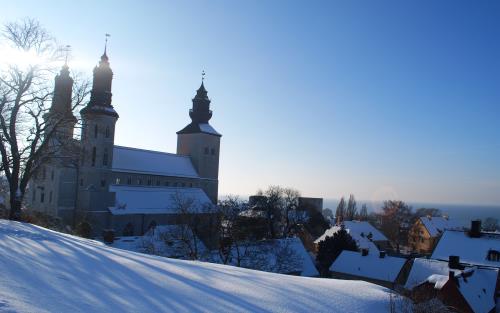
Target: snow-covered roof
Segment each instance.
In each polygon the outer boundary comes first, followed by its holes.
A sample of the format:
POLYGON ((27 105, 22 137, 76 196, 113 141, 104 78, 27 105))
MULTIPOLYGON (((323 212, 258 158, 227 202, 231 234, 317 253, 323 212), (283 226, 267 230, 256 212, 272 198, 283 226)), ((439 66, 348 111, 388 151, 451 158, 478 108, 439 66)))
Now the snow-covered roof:
POLYGON ((428 231, 432 238, 439 235, 446 230, 456 230, 463 229, 464 225, 460 222, 456 220, 441 216, 428 216, 424 217, 420 217, 420 221, 428 231))
MULTIPOLYGON (((455 271, 454 277, 456 281, 454 282, 462 295, 474 312, 479 313, 488 313, 495 308, 495 292, 498 274, 498 269, 472 267, 461 271, 455 271)), ((435 289, 442 289, 449 280, 449 275, 434 274, 429 276, 425 282, 433 284, 435 289)))
POLYGON ((460 256, 460 262, 475 265, 482 265, 500 267, 500 261, 491 261, 487 259, 489 250, 500 251, 500 235, 483 233, 479 238, 471 238, 468 233, 463 231, 445 231, 439 241, 433 252, 432 257, 433 259, 444 260, 448 260, 450 255, 460 256))
POLYGON ((361 252, 357 252, 344 250, 330 266, 330 271, 341 273, 372 279, 390 282, 394 282, 406 262, 406 259, 391 256, 379 257, 378 251, 375 253, 370 253, 364 257, 361 252))
POLYGON ((112 170, 116 172, 124 172, 154 175, 179 177, 198 178, 199 176, 194 167, 190 158, 186 156, 162 152, 119 146, 115 145, 113 151, 112 170))
MULTIPOLYGON (((359 248, 368 248, 371 250, 378 250, 376 246, 372 241, 387 241, 388 239, 379 231, 368 222, 364 221, 345 221, 344 224, 345 229, 356 242, 359 248), (368 238, 371 233, 371 239, 368 238)), ((317 243, 326 239, 326 237, 331 237, 342 228, 339 226, 334 226, 327 230, 326 230, 324 234, 314 241, 317 243)))
POLYGON ((349 311, 361 313, 386 312, 389 302, 389 293, 386 288, 365 282, 330 279, 316 279, 280 275, 224 265, 174 259, 137 253, 109 247, 102 243, 52 231, 33 225, 0 219, 0 263, 3 267, 0 279, 0 310, 12 312, 144 312, 193 312, 324 312, 337 313, 349 311))
POLYGON ((202 132, 206 133, 220 136, 221 134, 216 131, 210 124, 206 123, 200 123, 199 126, 202 132))
POLYGON ((170 214, 179 213, 179 204, 191 203, 189 210, 191 212, 202 212, 208 206, 213 204, 203 190, 199 188, 177 187, 149 187, 122 185, 109 185, 109 191, 116 193, 115 202, 115 206, 109 208, 110 212, 114 215, 143 214, 170 214))
MULTIPOLYGON (((253 269, 284 274, 296 272, 300 272, 300 276, 320 276, 315 266, 311 255, 307 252, 299 238, 293 238, 275 239, 249 243, 239 243, 237 247, 233 247, 232 253, 232 257, 229 264, 236 265, 239 252, 240 258, 240 266, 253 269)), ((215 256, 215 261, 218 262, 218 252, 215 256)))
MULTIPOLYGON (((430 276, 435 274, 447 276, 450 270, 448 266, 448 261, 444 261, 422 258, 415 258, 410 272, 404 287, 409 290, 413 289, 415 286, 419 285, 427 280, 430 276)), ((455 271, 454 269, 450 271, 455 271)))
POLYGON ((195 246, 199 255, 209 252, 202 241, 196 236, 193 237, 192 233, 187 225, 158 225, 150 229, 142 236, 127 236, 117 237, 110 246, 121 249, 137 252, 181 259, 190 259, 190 248, 195 246))

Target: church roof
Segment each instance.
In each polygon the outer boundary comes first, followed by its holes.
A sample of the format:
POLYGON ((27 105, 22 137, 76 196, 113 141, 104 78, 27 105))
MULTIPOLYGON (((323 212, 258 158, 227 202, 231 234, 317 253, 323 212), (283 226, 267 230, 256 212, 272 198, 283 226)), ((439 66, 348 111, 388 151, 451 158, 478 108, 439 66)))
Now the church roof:
POLYGON ((172 214, 179 213, 179 206, 188 201, 192 204, 186 209, 192 213, 202 213, 204 208, 212 204, 205 192, 199 188, 190 188, 184 187, 180 188, 174 187, 152 187, 121 185, 109 185, 109 192, 115 192, 116 196, 116 201, 114 206, 109 208, 110 212, 114 215, 147 214, 172 214))
POLYGON ((164 176, 199 178, 199 176, 194 167, 190 158, 186 156, 162 152, 119 146, 115 145, 113 151, 112 171, 164 176))
POLYGON ((210 124, 206 123, 195 123, 193 122, 189 124, 186 127, 176 133, 179 134, 186 134, 199 133, 203 133, 221 137, 222 135, 215 130, 210 124))

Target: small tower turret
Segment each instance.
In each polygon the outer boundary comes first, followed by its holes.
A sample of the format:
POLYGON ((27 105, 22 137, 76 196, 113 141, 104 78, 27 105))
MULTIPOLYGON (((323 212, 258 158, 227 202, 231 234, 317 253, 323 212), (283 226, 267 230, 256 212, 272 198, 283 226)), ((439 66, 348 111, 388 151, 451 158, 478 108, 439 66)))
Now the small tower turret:
POLYGON ((210 100, 204 85, 204 78, 203 76, 201 85, 192 101, 193 105, 189 113, 192 121, 184 128, 178 132, 177 154, 186 155, 190 157, 201 179, 201 186, 213 202, 216 203, 218 198, 218 177, 219 167, 220 139, 222 135, 215 130, 209 123, 213 113, 210 109, 210 100))

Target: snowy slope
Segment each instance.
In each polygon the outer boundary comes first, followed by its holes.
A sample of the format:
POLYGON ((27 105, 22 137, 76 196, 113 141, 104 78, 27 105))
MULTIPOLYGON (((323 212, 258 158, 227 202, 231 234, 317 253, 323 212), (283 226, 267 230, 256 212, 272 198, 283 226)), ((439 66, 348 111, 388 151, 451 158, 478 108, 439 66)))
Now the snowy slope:
POLYGON ((389 297, 386 288, 363 282, 286 276, 215 264, 170 259, 146 255, 108 247, 101 243, 50 231, 33 225, 0 220, 0 312, 269 312, 387 312, 389 297))

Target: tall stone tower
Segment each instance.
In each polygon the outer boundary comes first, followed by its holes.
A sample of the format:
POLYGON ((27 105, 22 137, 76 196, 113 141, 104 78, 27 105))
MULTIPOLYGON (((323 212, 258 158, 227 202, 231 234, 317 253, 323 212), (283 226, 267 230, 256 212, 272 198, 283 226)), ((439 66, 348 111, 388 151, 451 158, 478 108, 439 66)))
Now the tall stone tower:
POLYGON ((201 179, 201 187, 206 193, 213 203, 217 203, 218 193, 218 180, 220 147, 220 139, 222 135, 217 132, 209 123, 213 113, 210 109, 210 100, 207 95, 207 91, 202 83, 195 96, 192 100, 193 106, 189 113, 191 119, 191 123, 181 130, 177 132, 178 136, 177 145, 177 154, 190 156, 191 160, 201 179))
MULTIPOLYGON (((81 152, 82 156, 79 180, 80 189, 89 191, 95 193, 88 196, 92 198, 87 200, 94 206, 99 207, 98 203, 103 201, 107 203, 109 199, 103 199, 110 196, 106 194, 111 178, 111 172, 114 142, 115 126, 117 120, 119 116, 111 104, 112 98, 111 90, 113 74, 105 48, 105 50, 98 65, 93 69, 93 83, 90 100, 86 107, 80 111, 82 117, 81 152), (100 192, 103 194, 99 195, 95 192, 100 192)), ((82 210, 91 204, 85 204, 85 195, 80 203, 83 205, 82 210)))
POLYGON ((48 113, 44 117, 47 122, 47 128, 46 132, 50 132, 52 137, 59 141, 69 143, 73 137, 74 127, 77 121, 77 120, 72 111, 72 94, 73 80, 69 74, 69 66, 65 63, 60 72, 55 78, 54 93, 51 106, 48 113))

